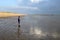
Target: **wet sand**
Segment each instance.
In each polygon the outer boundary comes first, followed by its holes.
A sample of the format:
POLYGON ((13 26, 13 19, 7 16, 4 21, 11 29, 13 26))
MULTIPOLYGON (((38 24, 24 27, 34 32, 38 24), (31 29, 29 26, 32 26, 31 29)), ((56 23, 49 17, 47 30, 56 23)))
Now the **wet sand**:
MULTIPOLYGON (((60 16, 38 16, 40 15, 33 16, 29 15, 31 16, 26 16, 22 18, 21 17, 21 21, 20 34, 20 38, 18 39, 25 40, 60 40, 60 16)), ((18 29, 17 25, 18 27, 17 23, 18 25, 17 21, 17 17, 11 17, 13 18, 0 19, 0 40, 17 40, 18 38, 17 39, 18 33, 18 29)))

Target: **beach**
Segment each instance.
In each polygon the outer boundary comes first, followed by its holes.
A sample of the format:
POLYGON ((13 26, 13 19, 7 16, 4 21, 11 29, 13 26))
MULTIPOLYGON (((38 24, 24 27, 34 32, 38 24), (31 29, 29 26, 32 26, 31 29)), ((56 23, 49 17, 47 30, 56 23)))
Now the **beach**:
MULTIPOLYGON (((20 31, 20 38, 18 39, 27 40, 57 40, 58 39, 59 40, 60 38, 60 16, 43 16, 37 15, 33 16, 29 15, 31 16, 26 16, 21 18, 21 27, 19 29, 20 29, 19 33, 20 31)), ((9 18, 1 18, 0 21, 0 40, 17 40, 18 36, 17 38, 18 34, 18 27, 17 17, 13 17, 9 18)))

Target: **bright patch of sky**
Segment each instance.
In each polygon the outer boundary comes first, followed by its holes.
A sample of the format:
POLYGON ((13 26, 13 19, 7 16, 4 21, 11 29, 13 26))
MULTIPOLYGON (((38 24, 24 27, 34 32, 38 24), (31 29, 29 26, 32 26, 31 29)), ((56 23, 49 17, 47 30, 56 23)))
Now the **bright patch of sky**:
POLYGON ((45 0, 29 0, 33 3, 38 3, 43 1, 45 0))

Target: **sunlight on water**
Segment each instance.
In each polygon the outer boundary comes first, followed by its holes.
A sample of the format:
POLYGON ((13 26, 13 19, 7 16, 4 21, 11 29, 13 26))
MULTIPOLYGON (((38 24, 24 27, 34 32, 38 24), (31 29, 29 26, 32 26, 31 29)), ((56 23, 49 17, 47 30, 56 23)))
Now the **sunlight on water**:
POLYGON ((37 28, 38 27, 33 28, 32 26, 30 29, 30 35, 34 35, 38 37, 41 37, 42 35, 42 30, 37 28))
POLYGON ((41 30, 36 29, 35 28, 34 33, 38 35, 40 34, 40 36, 42 32, 41 31, 41 30))

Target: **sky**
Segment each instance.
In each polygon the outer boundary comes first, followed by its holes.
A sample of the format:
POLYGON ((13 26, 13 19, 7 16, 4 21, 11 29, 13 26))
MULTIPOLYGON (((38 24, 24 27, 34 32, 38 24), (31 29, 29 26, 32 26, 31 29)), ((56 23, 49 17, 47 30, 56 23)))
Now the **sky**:
POLYGON ((47 14, 45 13, 52 14, 50 13, 54 14, 57 14, 58 13, 59 15, 60 11, 60 0, 0 0, 0 11, 4 11, 5 13, 5 11, 12 12, 24 13, 29 14, 47 14))

